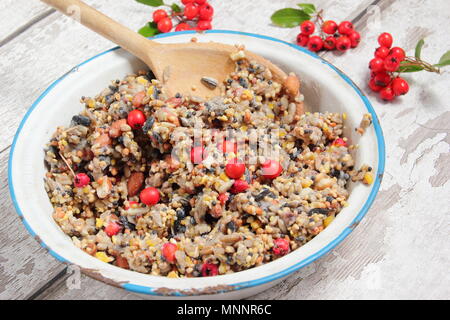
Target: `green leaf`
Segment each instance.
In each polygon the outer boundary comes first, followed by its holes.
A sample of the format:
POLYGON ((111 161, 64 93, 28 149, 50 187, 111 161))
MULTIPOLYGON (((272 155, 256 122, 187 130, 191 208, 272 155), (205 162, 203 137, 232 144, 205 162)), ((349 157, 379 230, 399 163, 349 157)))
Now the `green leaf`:
POLYGON ((302 10, 290 8, 286 8, 276 11, 271 17, 271 19, 274 24, 281 27, 290 28, 298 26, 302 22, 311 19, 310 15, 306 13, 302 10))
POLYGON ((182 11, 179 5, 175 3, 174 2, 171 6, 172 10, 175 12, 180 12, 182 11))
POLYGON ((447 51, 440 59, 438 64, 433 65, 437 67, 441 67, 445 66, 450 65, 450 51, 447 51))
POLYGON ((416 65, 404 65, 410 63, 406 61, 403 61, 400 65, 399 69, 396 71, 402 73, 415 72, 422 71, 424 68, 422 66, 416 65))
POLYGON ((163 0, 136 0, 137 2, 147 5, 151 6, 156 7, 160 6, 164 4, 163 0))
POLYGON ((138 33, 144 36, 145 37, 152 37, 155 35, 160 33, 160 32, 157 27, 157 24, 154 22, 150 22, 140 29, 139 29, 138 33))
POLYGON ((308 14, 312 14, 316 12, 316 9, 314 4, 306 3, 301 3, 297 5, 302 8, 304 12, 308 14))
POLYGON ((423 46, 425 42, 424 43, 424 39, 421 39, 417 44, 415 50, 415 57, 418 59, 420 59, 421 55, 421 51, 423 46))

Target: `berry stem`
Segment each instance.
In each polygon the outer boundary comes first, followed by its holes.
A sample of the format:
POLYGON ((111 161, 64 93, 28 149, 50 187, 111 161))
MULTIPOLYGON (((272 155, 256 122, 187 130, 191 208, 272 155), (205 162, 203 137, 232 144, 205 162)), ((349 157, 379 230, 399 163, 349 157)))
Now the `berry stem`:
POLYGON ((440 74, 440 69, 435 67, 431 64, 429 63, 416 58, 417 57, 413 57, 407 56, 404 61, 408 63, 402 63, 401 66, 419 66, 423 68, 425 70, 429 72, 434 72, 440 74))

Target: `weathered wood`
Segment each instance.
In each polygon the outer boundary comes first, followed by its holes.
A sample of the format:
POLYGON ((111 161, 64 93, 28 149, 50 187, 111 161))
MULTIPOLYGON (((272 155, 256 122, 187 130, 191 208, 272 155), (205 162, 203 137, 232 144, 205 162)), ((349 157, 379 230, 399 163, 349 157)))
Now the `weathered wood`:
POLYGON ((46 17, 48 13, 53 11, 39 1, 21 0, 2 0, 0 3, 0 19, 1 23, 0 34, 0 46, 27 29, 32 24, 46 17))
POLYGON ((54 276, 63 266, 49 255, 30 235, 26 230, 19 217, 14 210, 11 201, 8 189, 7 178, 7 161, 9 150, 0 153, 0 217, 2 222, 0 225, 0 299, 20 299, 25 298, 33 292, 33 290, 42 286, 54 276))
MULTIPOLYGON (((446 267, 449 261, 449 247, 445 230, 448 223, 449 193, 449 113, 448 73, 441 76, 423 73, 406 76, 411 85, 411 92, 389 104, 381 103, 374 94, 368 93, 382 123, 386 140, 388 159, 382 190, 369 214, 350 236, 330 254, 301 270, 276 287, 256 296, 261 299, 358 298, 450 298, 450 293, 446 267)), ((7 148, 21 118, 29 106, 49 83, 76 64, 113 45, 55 12, 0 48, 0 75, 3 80, 0 93, 4 100, 0 112, 4 124, 0 129, 0 150, 7 148)), ((0 216, 9 230, 0 230, 0 298, 22 298, 39 291, 38 298, 54 299, 107 298, 126 299, 135 297, 124 291, 114 288, 83 276, 80 290, 68 290, 65 284, 66 276, 60 276, 65 267, 42 250, 26 232, 13 212, 7 190, 3 187, 0 194, 2 198, 0 216), (54 277, 58 279, 48 290, 38 291, 46 282, 54 277)), ((419 37, 428 35, 422 55, 433 62, 450 46, 449 39, 441 25, 446 23, 450 5, 447 1, 440 1, 440 5, 430 8, 425 1, 382 0, 377 2, 383 12, 380 16, 382 29, 373 24, 372 11, 359 18, 357 25, 363 37, 361 46, 344 54, 328 53, 325 57, 343 70, 365 91, 369 74, 367 64, 376 46, 376 36, 383 31, 394 31, 395 43, 411 52, 419 37)), ((257 2, 218 2, 214 4, 218 13, 214 21, 215 28, 232 29, 270 35, 289 41, 294 41, 299 29, 284 29, 271 26, 269 18, 274 10, 287 6, 295 6, 298 1, 277 2, 273 1, 257 2)), ((130 1, 122 1, 112 6, 108 0, 88 2, 135 30, 150 16, 153 9, 130 1)), ((361 1, 355 9, 354 1, 325 1, 314 1, 318 7, 325 8, 326 17, 335 20, 353 19, 373 1, 361 1)), ((6 180, 6 151, 0 154, 1 180, 6 180)))

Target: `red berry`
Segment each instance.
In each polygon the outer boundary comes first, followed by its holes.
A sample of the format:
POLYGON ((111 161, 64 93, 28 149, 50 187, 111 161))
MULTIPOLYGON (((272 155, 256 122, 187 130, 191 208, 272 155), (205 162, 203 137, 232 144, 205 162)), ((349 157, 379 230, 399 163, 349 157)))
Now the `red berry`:
POLYGON ((124 206, 125 210, 129 210, 131 208, 135 207, 139 205, 139 203, 135 201, 129 201, 129 204, 124 206))
POLYGON ((191 155, 190 153, 191 161, 194 164, 200 164, 206 158, 206 154, 205 149, 201 146, 196 146, 191 149, 191 155))
POLYGON ((389 48, 382 46, 380 47, 378 47, 375 51, 374 56, 382 59, 386 58, 388 56, 390 51, 389 48))
POLYGON ((380 58, 373 58, 369 63, 369 67, 372 71, 377 72, 383 71, 384 69, 384 60, 380 58))
POLYGON ((243 180, 236 180, 233 185, 230 191, 235 194, 242 192, 243 192, 249 188, 249 186, 247 182, 243 180))
POLYGON ((395 95, 391 87, 392 86, 388 86, 384 88, 380 91, 380 98, 386 101, 390 101, 394 99, 395 97, 395 95))
POLYGON ((289 241, 283 238, 278 238, 274 240, 274 245, 273 250, 272 248, 274 254, 279 256, 283 256, 289 253, 290 252, 290 248, 289 241))
POLYGON ((181 23, 176 26, 175 31, 186 31, 194 29, 188 24, 186 23, 181 23))
POLYGON ((172 28, 172 22, 171 18, 167 17, 162 19, 157 23, 157 27, 159 31, 163 33, 170 32, 172 28))
POLYGON ((219 194, 218 198, 219 202, 223 205, 225 205, 229 198, 228 194, 226 193, 222 193, 220 194, 219 194))
POLYGON ((153 12, 153 20, 156 24, 157 23, 161 20, 168 17, 167 12, 164 10, 160 9, 153 12))
POLYGON ((127 122, 130 127, 134 129, 140 129, 144 124, 146 120, 146 118, 143 112, 140 110, 135 109, 129 113, 127 118, 127 122))
POLYGON ((334 140, 332 144, 333 146, 346 147, 347 145, 346 141, 345 140, 341 138, 338 138, 334 140))
POLYGON ((351 41, 349 37, 345 36, 340 36, 336 41, 336 48, 340 51, 344 51, 348 50, 351 46, 351 41))
POLYGON ((201 5, 205 3, 206 3, 207 0, 194 0, 195 3, 199 5, 201 5))
POLYGON ((74 183, 75 187, 80 188, 84 187, 90 183, 90 179, 88 175, 84 173, 78 173, 74 178, 74 183))
POLYGON ((405 52, 402 48, 398 47, 394 47, 390 49, 389 55, 391 55, 396 57, 400 60, 398 61, 402 61, 404 60, 406 56, 405 52))
POLYGON ((332 20, 327 20, 329 21, 325 21, 322 25, 322 31, 328 34, 335 34, 338 29, 338 26, 336 22, 332 20))
POLYGON ((170 263, 174 263, 176 261, 175 254, 178 249, 177 245, 173 243, 169 242, 165 243, 164 243, 161 250, 162 255, 166 261, 170 263))
POLYGON ((372 78, 369 82, 369 87, 372 91, 377 92, 381 91, 384 88, 382 87, 377 85, 375 82, 374 78, 372 78))
POLYGON ((360 41, 360 35, 357 31, 353 30, 348 36, 350 39, 351 43, 351 47, 353 48, 357 47, 360 41))
POLYGON ((205 263, 202 265, 201 272, 203 277, 214 276, 218 275, 218 269, 217 265, 209 263, 205 263))
POLYGON ((400 64, 400 61, 398 57, 397 56, 389 55, 384 59, 384 68, 387 70, 385 71, 394 72, 399 68, 400 64))
POLYGON ((201 31, 204 30, 208 30, 212 29, 211 21, 205 20, 199 20, 197 24, 197 29, 201 31))
POLYGON ((121 231, 122 227, 120 224, 114 221, 112 221, 108 223, 108 224, 105 228, 105 233, 110 237, 111 237, 118 234, 121 231))
POLYGON ((321 37, 317 36, 311 36, 309 40, 307 45, 309 50, 315 52, 319 51, 322 49, 323 45, 323 41, 321 37))
POLYGON ((181 0, 182 4, 186 5, 190 3, 193 3, 195 1, 193 0, 181 0))
POLYGON ((409 90, 409 86, 407 82, 407 81, 400 77, 398 77, 393 80, 391 85, 392 87, 392 89, 395 95, 398 96, 406 94, 409 90))
POLYGON ((385 33, 387 32, 380 34, 378 38, 378 43, 382 46, 389 48, 392 46, 393 40, 392 35, 389 33, 385 33))
POLYGON ((140 198, 141 202, 149 206, 150 206, 154 205, 158 203, 160 199, 160 195, 159 190, 153 187, 148 187, 141 191, 140 196, 140 198))
POLYGON ((189 20, 191 20, 195 18, 199 13, 199 9, 197 5, 193 3, 189 3, 191 4, 187 4, 184 9, 184 16, 189 20))
POLYGON ((297 36, 297 45, 305 47, 306 46, 307 46, 309 40, 309 36, 307 35, 305 35, 301 33, 300 32, 297 36))
POLYGON ((219 150, 220 150, 225 154, 233 152, 233 153, 237 154, 237 149, 238 147, 236 143, 229 140, 223 140, 223 142, 218 145, 219 150))
POLYGON ((240 162, 238 162, 237 158, 233 158, 226 164, 225 171, 226 175, 230 178, 234 179, 238 179, 242 177, 242 176, 245 172, 245 164, 240 162))
POLYGON ((391 81, 391 79, 390 75, 385 72, 379 72, 381 73, 377 73, 373 79, 374 79, 376 85, 378 86, 385 87, 389 85, 391 81))
POLYGON ((338 29, 339 33, 343 35, 349 35, 353 30, 353 24, 349 21, 344 21, 339 24, 338 29))
POLYGON ((306 35, 310 35, 314 33, 315 27, 314 23, 312 21, 308 20, 302 22, 300 26, 301 32, 302 34, 306 35))
POLYGON ((332 36, 328 36, 325 40, 323 46, 325 49, 330 50, 334 50, 336 47, 336 38, 332 36))
POLYGON ((281 173, 283 169, 281 165, 278 161, 272 160, 267 160, 266 162, 261 165, 262 169, 262 174, 264 178, 270 179, 274 179, 278 177, 281 173))
POLYGON ((202 5, 201 5, 199 9, 199 19, 202 20, 211 20, 213 16, 214 12, 214 10, 212 6, 210 4, 206 3, 202 5))

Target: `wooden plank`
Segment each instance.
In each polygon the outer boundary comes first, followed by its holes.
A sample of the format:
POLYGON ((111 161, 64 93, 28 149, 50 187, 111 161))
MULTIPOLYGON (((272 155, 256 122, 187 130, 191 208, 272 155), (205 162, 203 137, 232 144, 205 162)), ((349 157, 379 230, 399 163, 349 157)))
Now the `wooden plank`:
POLYGON ((20 299, 25 298, 32 293, 35 288, 41 287, 64 267, 48 254, 30 235, 26 230, 19 217, 14 210, 9 195, 7 179, 7 168, 8 154, 9 150, 0 153, 0 216, 2 222, 0 226, 0 299, 20 299))
POLYGON ((0 19, 2 28, 0 28, 0 46, 1 46, 12 39, 19 34, 25 31, 29 27, 41 19, 45 18, 52 10, 47 6, 39 1, 19 0, 2 0, 0 3, 0 19))

